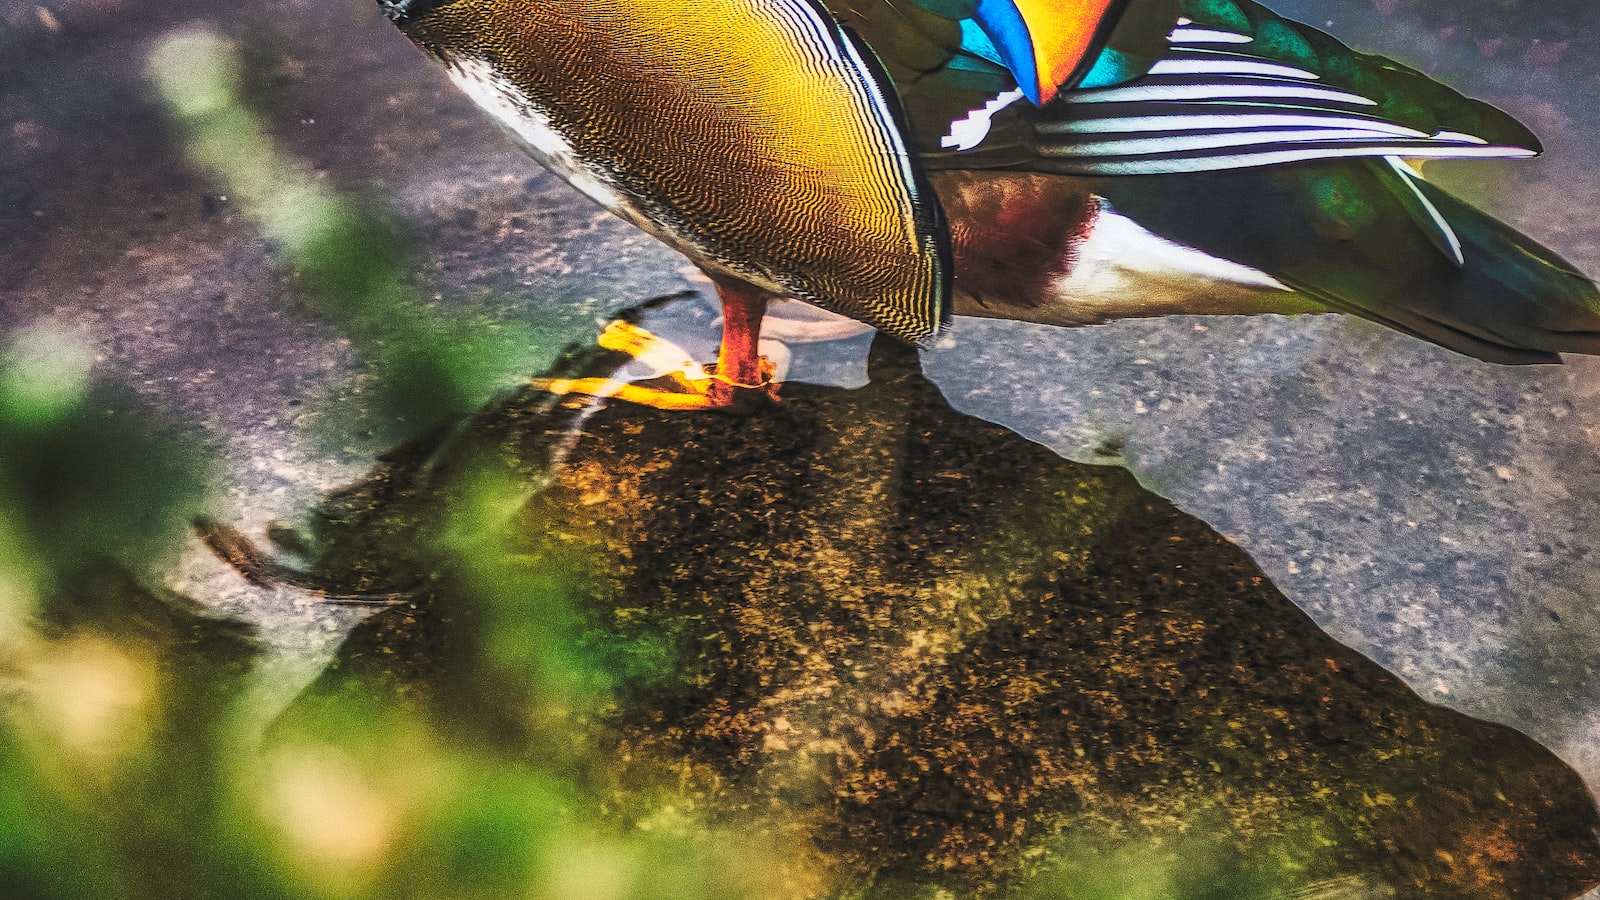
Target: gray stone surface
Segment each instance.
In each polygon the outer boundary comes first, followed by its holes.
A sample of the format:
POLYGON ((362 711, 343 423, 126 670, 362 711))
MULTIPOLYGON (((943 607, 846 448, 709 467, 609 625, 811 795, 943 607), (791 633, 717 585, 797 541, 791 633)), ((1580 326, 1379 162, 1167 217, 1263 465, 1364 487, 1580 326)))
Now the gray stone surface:
MULTIPOLYGON (((358 476, 384 447, 385 425, 363 411, 361 367, 335 331, 289 296, 271 251, 250 222, 186 161, 143 76, 145 54, 162 35, 199 22, 239 41, 249 64, 249 89, 277 141, 330 186, 379 198, 415 230, 421 261, 415 274, 440 307, 494 326, 537 325, 550 340, 503 369, 505 386, 540 366, 564 339, 586 339, 609 312, 690 285, 679 258, 599 211, 518 155, 362 0, 290 0, 269 5, 74 0, 52 6, 54 27, 23 3, 0 12, 0 327, 53 320, 83 336, 95 353, 97 375, 190 422, 229 472, 212 502, 216 515, 256 535, 267 521, 300 517, 323 490, 358 476)), ((1522 729, 1559 753, 1600 788, 1600 618, 1595 553, 1600 544, 1600 360, 1574 359, 1565 367, 1516 370, 1483 365, 1356 321, 1322 319, 1173 319, 1073 331, 966 320, 926 359, 931 374, 961 409, 998 421, 1075 459, 1118 463, 1243 545, 1278 584, 1333 634, 1401 675, 1426 697, 1522 729)), ((1475 58, 1401 10, 1384 18, 1359 0, 1290 3, 1357 43, 1406 56, 1519 113, 1548 139, 1548 157, 1531 163, 1429 171, 1565 253, 1590 272, 1600 272, 1600 112, 1591 103, 1599 84, 1573 62, 1600 55, 1600 26, 1591 26, 1554 66, 1475 58)), ((264 697, 285 697, 307 679, 359 614, 250 588, 195 547, 174 586, 262 624, 281 661, 263 680, 264 697)), ((712 339, 705 309, 683 316, 702 347, 712 339)), ((828 368, 797 347, 797 373, 828 368)))

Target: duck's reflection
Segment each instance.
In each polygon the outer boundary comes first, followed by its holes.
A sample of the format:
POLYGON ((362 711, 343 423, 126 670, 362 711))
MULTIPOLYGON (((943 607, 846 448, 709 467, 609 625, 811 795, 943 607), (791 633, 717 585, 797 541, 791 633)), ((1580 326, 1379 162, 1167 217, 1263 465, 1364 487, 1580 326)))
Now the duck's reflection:
POLYGON ((606 802, 619 828, 660 827, 662 804, 698 809, 751 840, 786 842, 794 892, 851 896, 926 895, 937 886, 960 895, 1250 897, 1571 897, 1600 880, 1599 815, 1579 778, 1550 753, 1516 732, 1426 704, 1374 664, 1325 636, 1226 539, 1138 486, 1125 471, 1072 464, 1006 430, 952 411, 906 351, 878 346, 870 386, 856 391, 791 385, 780 408, 748 419, 663 413, 617 405, 589 417, 575 441, 564 437, 575 415, 529 394, 487 411, 448 440, 409 447, 367 481, 329 501, 322 527, 318 576, 339 591, 404 591, 404 603, 369 619, 280 724, 285 733, 314 725, 319 712, 350 693, 417 701, 441 722, 514 753, 560 758, 606 802), (542 618, 532 633, 565 644, 606 677, 600 699, 551 732, 563 710, 494 664, 482 637, 516 614, 542 618), (510 517, 509 541, 472 544, 468 472, 486 462, 523 502, 478 504, 471 515, 510 517), (474 554, 443 563, 423 549, 444 529, 474 554), (569 600, 558 611, 525 598, 554 586, 569 600), (488 580, 513 607, 482 598, 488 580))

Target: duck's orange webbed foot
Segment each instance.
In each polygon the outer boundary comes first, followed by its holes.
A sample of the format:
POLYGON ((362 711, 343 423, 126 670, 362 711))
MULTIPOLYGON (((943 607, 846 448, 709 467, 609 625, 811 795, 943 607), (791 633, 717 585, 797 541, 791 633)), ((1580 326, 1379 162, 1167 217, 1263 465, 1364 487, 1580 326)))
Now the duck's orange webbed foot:
POLYGON ((753 412, 778 400, 779 382, 773 381, 777 367, 764 357, 758 360, 759 383, 741 383, 718 375, 713 367, 706 367, 693 360, 681 347, 638 326, 622 321, 612 321, 600 334, 598 342, 602 348, 625 353, 657 373, 641 381, 616 377, 567 379, 531 379, 532 386, 558 395, 609 398, 665 410, 712 410, 739 413, 753 412))

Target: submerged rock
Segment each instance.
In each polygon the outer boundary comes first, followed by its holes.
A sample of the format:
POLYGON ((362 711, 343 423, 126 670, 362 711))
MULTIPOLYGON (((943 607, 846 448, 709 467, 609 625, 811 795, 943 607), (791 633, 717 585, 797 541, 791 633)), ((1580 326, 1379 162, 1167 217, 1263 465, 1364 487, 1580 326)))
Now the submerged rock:
POLYGON ((1599 814, 1578 775, 1525 735, 1425 703, 1389 673, 1325 635, 1222 536, 1136 484, 1126 471, 1070 463, 1006 430, 952 411, 907 353, 879 346, 871 385, 857 391, 790 385, 781 406, 752 418, 685 415, 614 405, 587 416, 527 392, 484 412, 450 436, 414 444, 323 508, 316 575, 330 590, 401 601, 358 627, 329 669, 287 713, 280 729, 301 727, 338 698, 355 694, 422 706, 445 728, 536 759, 557 755, 603 799, 614 828, 671 828, 675 809, 757 845, 783 847, 781 881, 787 894, 841 896, 1125 896, 1133 887, 1172 897, 1572 897, 1600 881, 1599 814), (562 713, 488 661, 479 641, 508 610, 485 599, 484 582, 512 583, 545 640, 566 643, 608 673, 603 698, 556 727, 562 713), (486 470, 512 481, 516 505, 478 504, 510 518, 495 540, 461 543, 473 522, 462 518, 486 470), (538 585, 561 592, 568 621, 525 598, 538 585), (440 539, 467 555, 434 552, 440 539))

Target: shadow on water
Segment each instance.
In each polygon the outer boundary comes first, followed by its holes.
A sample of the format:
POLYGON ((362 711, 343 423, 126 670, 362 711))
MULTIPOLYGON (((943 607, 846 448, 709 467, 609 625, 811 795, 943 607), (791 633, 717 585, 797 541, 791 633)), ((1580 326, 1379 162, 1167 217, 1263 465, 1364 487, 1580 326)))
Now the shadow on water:
MULTIPOLYGON (((904 349, 875 347, 872 385, 857 391, 790 385, 780 408, 748 419, 672 414, 613 404, 590 416, 528 391, 485 409, 453 431, 401 447, 365 481, 328 499, 314 527, 307 581, 333 593, 393 602, 355 630, 330 666, 275 725, 274 741, 324 729, 352 699, 415 708, 464 743, 560 767, 596 798, 617 829, 669 829, 684 815, 770 848, 792 895, 1115 897, 1572 897, 1600 881, 1596 807, 1577 775, 1524 735, 1425 703, 1378 666, 1325 636, 1226 539, 1137 485, 1124 470, 1072 464, 1002 428, 953 412, 904 349), (522 615, 580 659, 555 702, 496 665, 495 618, 522 615), (484 474, 509 491, 483 503, 484 474)), ((611 360, 578 357, 567 364, 590 371, 611 360)), ((563 678, 558 664, 526 680, 563 678)))

